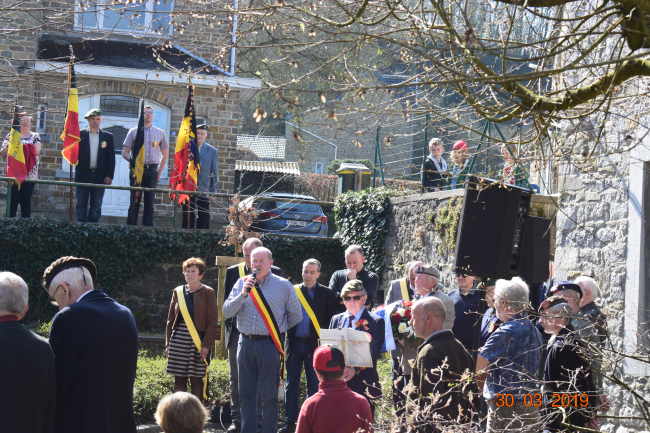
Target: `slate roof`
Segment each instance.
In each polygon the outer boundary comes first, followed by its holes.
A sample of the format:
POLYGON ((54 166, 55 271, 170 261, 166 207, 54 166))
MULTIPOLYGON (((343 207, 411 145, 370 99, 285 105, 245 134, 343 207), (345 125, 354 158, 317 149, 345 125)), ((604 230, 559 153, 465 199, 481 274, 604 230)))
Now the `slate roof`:
MULTIPOLYGON (((68 62, 69 50, 69 45, 72 45, 77 62, 97 66, 108 66, 137 69, 168 71, 154 56, 154 48, 163 61, 177 69, 182 70, 205 68, 208 62, 195 56, 191 56, 183 52, 181 47, 166 47, 163 51, 162 47, 154 47, 148 44, 103 40, 79 40, 79 38, 50 35, 44 35, 39 38, 38 49, 38 59, 68 62)), ((225 75, 213 67, 209 66, 199 73, 207 75, 225 75)))
POLYGON ((284 160, 285 156, 286 138, 284 137, 258 136, 252 135, 237 135, 237 145, 245 147, 250 149, 262 159, 267 159, 284 160))
MULTIPOLYGON (((415 82, 411 81, 412 85, 405 87, 401 87, 394 89, 394 97, 400 101, 405 107, 408 100, 411 106, 415 103, 415 99, 417 92, 417 86, 415 82)), ((384 85, 398 85, 412 78, 411 76, 403 75, 395 75, 383 74, 376 72, 378 78, 384 85)))
POLYGON ((236 161, 236 171, 260 172, 271 173, 279 173, 299 176, 300 174, 299 164, 296 162, 284 162, 262 161, 236 161))

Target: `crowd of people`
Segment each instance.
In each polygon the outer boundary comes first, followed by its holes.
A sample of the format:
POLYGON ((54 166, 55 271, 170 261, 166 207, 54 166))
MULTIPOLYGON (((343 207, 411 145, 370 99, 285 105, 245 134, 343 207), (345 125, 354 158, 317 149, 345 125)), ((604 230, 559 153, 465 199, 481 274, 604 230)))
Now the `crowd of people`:
MULTIPOLYGON (((278 432, 279 395, 286 395, 284 421, 279 433, 374 431, 375 409, 383 391, 376 365, 386 342, 388 317, 370 309, 378 288, 378 275, 365 268, 364 250, 354 244, 345 250, 346 269, 333 273, 328 287, 318 282, 322 266, 317 259, 306 259, 302 268, 302 283, 294 285, 282 277, 282 270, 273 265, 273 253, 254 237, 243 243, 244 263, 227 268, 221 312, 214 289, 202 283, 206 267, 201 259, 191 258, 182 263, 186 284, 173 289, 166 330, 167 372, 175 377, 174 394, 160 400, 155 418, 165 433, 200 433, 209 415, 201 403, 205 402, 210 355, 223 313, 228 352, 231 417, 230 433, 278 432), (350 366, 339 347, 319 345, 321 329, 351 328, 368 334, 372 367, 350 366), (304 369, 308 399, 300 407, 299 386, 304 369)), ((479 281, 467 273, 456 273, 457 289, 449 291, 442 287, 440 270, 419 260, 406 264, 406 276, 390 283, 385 305, 400 303, 411 310, 409 324, 417 341, 393 335, 391 386, 395 430, 433 432, 454 428, 493 432, 516 430, 524 432, 567 431, 573 427, 599 429, 598 412, 608 412, 610 404, 602 388, 601 361, 607 320, 595 303, 599 291, 595 280, 582 276, 574 282, 564 281, 549 287, 537 310, 532 310, 528 285, 522 279, 479 281), (479 309, 482 290, 489 308, 482 314, 479 309)), ((88 432, 125 433, 137 431, 133 410, 133 392, 138 352, 138 334, 132 312, 94 287, 97 276, 96 264, 86 258, 64 257, 53 262, 43 273, 43 288, 59 310, 52 322, 49 341, 35 335, 18 324, 28 309, 28 287, 22 278, 10 272, 0 272, 0 367, 5 374, 0 375, 0 416, 4 432, 88 432), (16 389, 30 390, 30 405, 11 397, 16 389)))

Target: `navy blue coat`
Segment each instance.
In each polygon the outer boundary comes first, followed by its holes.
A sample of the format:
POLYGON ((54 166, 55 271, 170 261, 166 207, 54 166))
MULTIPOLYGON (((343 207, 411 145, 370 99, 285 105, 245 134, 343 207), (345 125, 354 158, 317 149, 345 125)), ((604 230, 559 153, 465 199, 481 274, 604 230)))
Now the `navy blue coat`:
POLYGON ((53 319, 50 336, 50 342, 55 358, 57 389, 57 401, 55 431, 59 433, 136 433, 136 425, 133 409, 133 388, 135 379, 138 353, 138 335, 134 319, 130 310, 113 300, 100 290, 94 290, 87 293, 82 299, 58 312, 53 319))
MULTIPOLYGON (((360 319, 368 321, 368 331, 361 327, 355 329, 365 331, 371 334, 370 349, 374 368, 366 368, 358 372, 351 380, 347 382, 349 388, 355 392, 367 398, 366 390, 371 395, 373 399, 378 398, 382 395, 378 374, 376 368, 378 358, 385 340, 385 328, 384 319, 370 312, 365 307, 360 319)), ((329 328, 336 329, 345 325, 346 317, 349 313, 345 312, 332 317, 329 328)))

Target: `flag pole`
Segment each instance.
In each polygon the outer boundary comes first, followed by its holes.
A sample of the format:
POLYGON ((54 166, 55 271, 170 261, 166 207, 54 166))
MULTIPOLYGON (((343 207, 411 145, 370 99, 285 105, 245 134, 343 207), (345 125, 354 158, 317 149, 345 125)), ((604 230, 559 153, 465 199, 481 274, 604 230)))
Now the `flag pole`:
MULTIPOLYGON (((73 187, 74 186, 70 185, 69 190, 69 220, 73 222, 73 187)), ((71 86, 70 79, 71 79, 70 74, 70 67, 69 65, 68 78, 68 82, 66 102, 69 100, 70 90, 70 84, 71 86)), ((71 56, 71 64, 75 63, 74 62, 74 56, 73 49, 72 45, 69 45, 70 52, 71 56)), ((72 184, 73 180, 73 176, 72 173, 73 167, 71 163, 70 165, 69 176, 69 180, 72 184)), ((67 115, 67 109, 66 111, 66 117, 67 115)))

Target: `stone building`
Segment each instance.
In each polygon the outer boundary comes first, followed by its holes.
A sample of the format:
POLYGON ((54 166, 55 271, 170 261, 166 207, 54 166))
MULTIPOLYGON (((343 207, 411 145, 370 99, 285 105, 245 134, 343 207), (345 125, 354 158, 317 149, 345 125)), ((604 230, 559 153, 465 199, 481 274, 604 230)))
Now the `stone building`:
MULTIPOLYGON (((55 21, 41 9, 42 2, 27 3, 22 10, 3 14, 5 28, 17 28, 12 34, 0 37, 0 54, 9 66, 4 80, 0 84, 1 124, 7 133, 15 96, 21 109, 33 114, 33 130, 42 134, 43 148, 40 159, 39 176, 41 180, 69 180, 70 166, 61 156, 62 143, 60 139, 66 107, 67 69, 71 46, 75 56, 81 129, 88 126, 82 116, 91 108, 100 108, 104 111, 102 127, 115 135, 116 171, 113 185, 128 186, 128 163, 120 156, 123 140, 129 129, 137 125, 141 99, 154 108, 154 124, 166 132, 170 145, 168 168, 158 186, 163 189, 168 186, 178 128, 183 118, 190 72, 195 89, 196 121, 211 125, 207 141, 219 150, 219 192, 231 192, 234 186, 239 104, 252 98, 261 86, 261 80, 236 77, 236 56, 229 51, 234 14, 215 15, 201 3, 150 2, 134 5, 94 6, 82 7, 69 1, 48 3, 49 9, 59 12, 55 21), (202 11, 200 19, 195 11, 202 11)), ((36 215, 67 219, 69 212, 69 187, 39 184, 33 194, 32 208, 36 215)), ((107 190, 102 208, 103 222, 124 223, 129 202, 129 191, 107 190)), ((168 195, 158 193, 155 202, 156 225, 170 225, 173 208, 168 195)), ((224 199, 214 207, 213 218, 228 205, 224 199)), ((0 175, 4 175, 4 160, 0 169, 0 175)), ((3 184, 0 194, 6 192, 3 184)))

